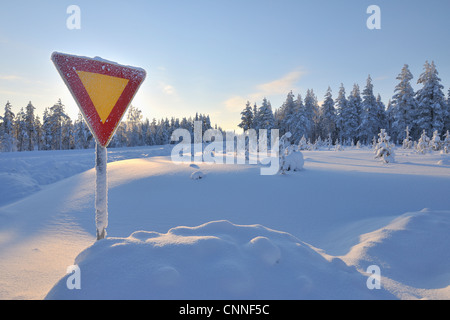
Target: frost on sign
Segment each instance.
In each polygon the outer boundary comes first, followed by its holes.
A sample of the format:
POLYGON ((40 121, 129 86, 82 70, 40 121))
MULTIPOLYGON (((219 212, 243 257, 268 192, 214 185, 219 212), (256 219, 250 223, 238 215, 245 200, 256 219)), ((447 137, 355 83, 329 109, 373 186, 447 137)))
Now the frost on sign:
POLYGON ((55 52, 52 55, 52 59, 57 69, 73 96, 98 143, 106 148, 133 98, 146 76, 145 70, 134 67, 120 65, 114 62, 108 61, 97 57, 95 58, 82 57, 55 52))

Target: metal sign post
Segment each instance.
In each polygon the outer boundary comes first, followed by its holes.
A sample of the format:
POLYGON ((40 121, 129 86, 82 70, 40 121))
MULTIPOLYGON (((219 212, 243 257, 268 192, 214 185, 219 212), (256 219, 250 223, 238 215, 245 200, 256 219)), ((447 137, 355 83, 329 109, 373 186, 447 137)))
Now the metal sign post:
POLYGON ((51 58, 63 80, 77 103, 96 141, 96 159, 95 163, 96 175, 95 201, 97 240, 105 239, 106 235, 106 229, 108 225, 108 205, 107 162, 107 147, 128 107, 146 76, 144 69, 122 65, 99 58, 89 58, 54 52, 51 58))

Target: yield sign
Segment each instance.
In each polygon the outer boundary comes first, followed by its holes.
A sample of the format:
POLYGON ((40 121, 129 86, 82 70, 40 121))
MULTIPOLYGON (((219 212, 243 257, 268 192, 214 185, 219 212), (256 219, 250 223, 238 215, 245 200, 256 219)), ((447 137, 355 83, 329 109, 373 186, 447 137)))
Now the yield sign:
POLYGON ((97 141, 103 147, 107 147, 130 103, 146 76, 145 70, 133 67, 120 65, 100 58, 90 58, 77 56, 54 52, 51 58, 56 67, 82 112, 84 117, 97 141))

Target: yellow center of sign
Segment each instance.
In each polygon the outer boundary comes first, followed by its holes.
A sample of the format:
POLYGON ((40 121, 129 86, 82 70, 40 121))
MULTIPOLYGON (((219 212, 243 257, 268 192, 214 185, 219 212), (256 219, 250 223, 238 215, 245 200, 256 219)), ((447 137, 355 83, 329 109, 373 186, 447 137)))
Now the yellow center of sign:
POLYGON ((126 79, 99 74, 82 71, 77 71, 77 72, 87 92, 103 123, 105 122, 121 95, 130 80, 126 79))

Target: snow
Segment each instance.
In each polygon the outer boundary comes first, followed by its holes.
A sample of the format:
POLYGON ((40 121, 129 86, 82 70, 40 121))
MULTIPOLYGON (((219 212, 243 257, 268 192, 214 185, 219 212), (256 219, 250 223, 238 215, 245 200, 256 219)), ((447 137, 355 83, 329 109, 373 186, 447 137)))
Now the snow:
POLYGON ((204 174, 203 172, 198 170, 198 171, 193 172, 191 175, 191 179, 195 180, 199 180, 204 178, 204 174))
POLYGON ((259 225, 243 226, 235 225, 227 221, 215 221, 196 227, 176 227, 163 234, 141 231, 135 232, 126 238, 109 238, 94 244, 78 256, 75 262, 83 272, 82 290, 67 290, 65 277, 50 292, 46 298, 51 299, 83 299, 95 297, 110 299, 200 299, 228 299, 232 297, 236 299, 291 299, 388 298, 392 296, 385 291, 371 292, 365 287, 365 278, 353 268, 347 266, 338 258, 329 261, 313 248, 286 233, 271 230, 259 225), (121 276, 117 280, 110 277, 120 271, 121 276), (104 275, 104 280, 99 286, 98 275, 104 275), (324 285, 330 289, 323 290, 324 285))
POLYGON ((301 171, 288 171, 284 175, 260 176, 260 165, 194 164, 175 164, 169 159, 172 146, 108 149, 108 237, 96 242, 94 150, 0 153, 0 206, 0 299, 95 299, 99 298, 204 299, 450 299, 450 243, 449 239, 450 215, 450 171, 447 165, 450 155, 432 151, 425 154, 399 148, 395 150, 396 162, 385 164, 373 158, 373 149, 347 149, 340 151, 303 151, 304 165, 301 171), (81 290, 69 290, 66 285, 68 266, 79 265, 81 273, 81 290), (381 289, 370 290, 366 285, 369 275, 366 268, 375 264, 381 269, 381 289), (199 183, 189 178, 197 170, 208 176, 199 183), (22 194, 8 193, 8 186, 22 190, 22 194))
POLYGON ((285 171, 298 171, 303 169, 304 164, 304 160, 302 152, 298 151, 292 151, 292 152, 285 156, 284 161, 282 164, 282 170, 285 171))

